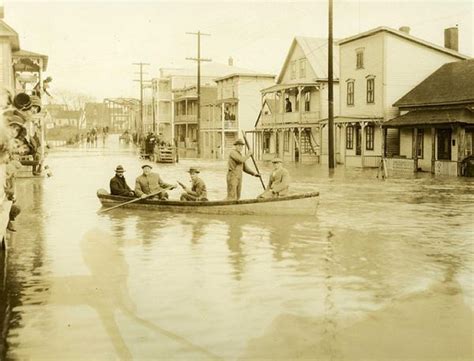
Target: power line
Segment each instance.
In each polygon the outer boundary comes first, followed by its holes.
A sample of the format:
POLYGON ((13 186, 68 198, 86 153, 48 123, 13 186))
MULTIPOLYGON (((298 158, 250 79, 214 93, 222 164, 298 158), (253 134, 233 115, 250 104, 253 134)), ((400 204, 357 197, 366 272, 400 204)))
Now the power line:
POLYGON ((140 129, 137 131, 138 135, 138 139, 140 139, 140 136, 143 131, 143 124, 144 126, 143 117, 143 88, 144 90, 143 82, 144 84, 143 77, 143 73, 144 75, 143 68, 144 66, 151 65, 148 63, 138 62, 140 63, 134 63, 131 65, 138 65, 140 70, 138 74, 140 74, 140 79, 138 80, 133 80, 139 82, 140 82, 140 129))

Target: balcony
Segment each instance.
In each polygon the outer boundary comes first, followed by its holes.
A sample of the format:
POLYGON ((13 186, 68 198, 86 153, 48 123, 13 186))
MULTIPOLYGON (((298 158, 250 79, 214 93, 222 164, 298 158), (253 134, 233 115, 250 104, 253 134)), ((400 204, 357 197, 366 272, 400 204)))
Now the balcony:
POLYGON ((197 122, 197 115, 193 114, 191 115, 175 115, 175 119, 174 120, 175 124, 196 124, 197 122))
POLYGON ((224 129, 238 129, 238 122, 235 120, 228 120, 224 121, 224 129))
POLYGON ((262 115, 261 120, 261 125, 266 126, 274 125, 279 124, 295 124, 316 123, 320 118, 320 111, 315 111, 313 112, 301 112, 303 113, 295 112, 282 113, 270 114, 262 115))

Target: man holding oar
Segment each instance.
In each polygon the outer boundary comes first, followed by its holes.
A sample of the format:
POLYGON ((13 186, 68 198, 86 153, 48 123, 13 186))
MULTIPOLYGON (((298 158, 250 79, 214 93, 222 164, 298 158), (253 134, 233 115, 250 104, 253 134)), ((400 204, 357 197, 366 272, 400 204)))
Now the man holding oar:
POLYGON ((168 193, 164 190, 172 190, 176 188, 176 186, 163 182, 159 174, 151 172, 152 167, 148 164, 142 165, 143 174, 136 178, 135 192, 136 196, 144 198, 153 193, 160 192, 154 196, 155 199, 159 199, 164 200, 168 199, 168 193))
POLYGON ((207 193, 206 186, 204 182, 198 175, 200 173, 199 169, 195 168, 196 167, 191 167, 188 172, 190 175, 192 185, 191 189, 183 184, 184 183, 178 182, 185 192, 181 194, 180 201, 207 201, 207 193))
POLYGON ((227 185, 227 200, 236 200, 240 199, 241 194, 242 180, 242 173, 244 172, 251 175, 256 177, 260 177, 259 173, 255 172, 246 165, 247 159, 251 158, 253 154, 251 152, 245 156, 242 154, 243 148, 245 144, 242 139, 239 139, 234 142, 234 149, 230 151, 228 162, 227 185))

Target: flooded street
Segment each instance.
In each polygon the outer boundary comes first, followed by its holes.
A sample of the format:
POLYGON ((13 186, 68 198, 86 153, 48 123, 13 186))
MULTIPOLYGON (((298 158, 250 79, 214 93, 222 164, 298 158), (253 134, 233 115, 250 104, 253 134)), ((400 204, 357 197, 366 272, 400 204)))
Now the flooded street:
MULTIPOLYGON (((118 146, 117 137, 111 137, 105 145, 94 148, 67 148, 52 151, 47 160, 54 176, 43 179, 19 179, 17 183, 18 204, 24 209, 17 222, 18 231, 10 240, 8 253, 2 253, 2 278, 1 313, 5 343, 2 348, 3 357, 9 360, 386 360, 473 360, 474 290, 474 240, 472 218, 474 211, 474 181, 466 178, 434 178, 426 174, 413 179, 376 179, 376 170, 338 168, 332 177, 323 165, 286 165, 292 176, 291 192, 319 190, 320 200, 317 217, 199 216, 123 209, 97 214, 100 204, 96 196, 97 189, 106 188, 117 164, 123 164, 127 181, 133 188, 135 177, 141 173, 140 163, 132 149, 118 146)), ((166 182, 189 182, 186 170, 195 165, 201 167, 201 178, 207 183, 209 200, 225 198, 225 162, 183 159, 177 164, 153 166, 166 182)), ((254 197, 262 191, 258 178, 244 176, 243 198, 254 197)), ((262 163, 262 172, 267 180, 271 165, 262 163)), ((170 191, 170 198, 179 198, 180 190, 170 191)))

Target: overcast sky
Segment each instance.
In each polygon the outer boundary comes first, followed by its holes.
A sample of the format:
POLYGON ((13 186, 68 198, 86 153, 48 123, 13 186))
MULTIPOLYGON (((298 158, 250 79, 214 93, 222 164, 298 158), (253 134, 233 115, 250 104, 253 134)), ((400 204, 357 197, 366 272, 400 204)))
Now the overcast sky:
MULTIPOLYGON (((270 1, 212 2, 192 1, 185 2, 139 1, 13 1, 4 0, 5 21, 19 33, 21 48, 50 56, 47 72, 54 80, 50 91, 54 94, 55 87, 88 94, 100 100, 104 97, 138 96, 139 92, 134 62, 146 62, 151 64, 147 69, 147 78, 156 77, 160 67, 196 66, 184 58, 196 56, 196 37, 184 33, 200 30, 213 35, 202 37, 202 56, 225 64, 229 56, 234 57, 234 65, 272 73, 278 73, 294 36, 327 37, 327 1, 300 2, 292 1, 270 1)), ((334 38, 343 38, 381 25, 396 28, 405 25, 411 27, 411 34, 439 45, 443 45, 443 28, 459 25, 460 53, 473 56, 474 2, 450 0, 436 1, 389 1, 385 0, 363 1, 354 0, 348 1, 334 0, 334 38)))

